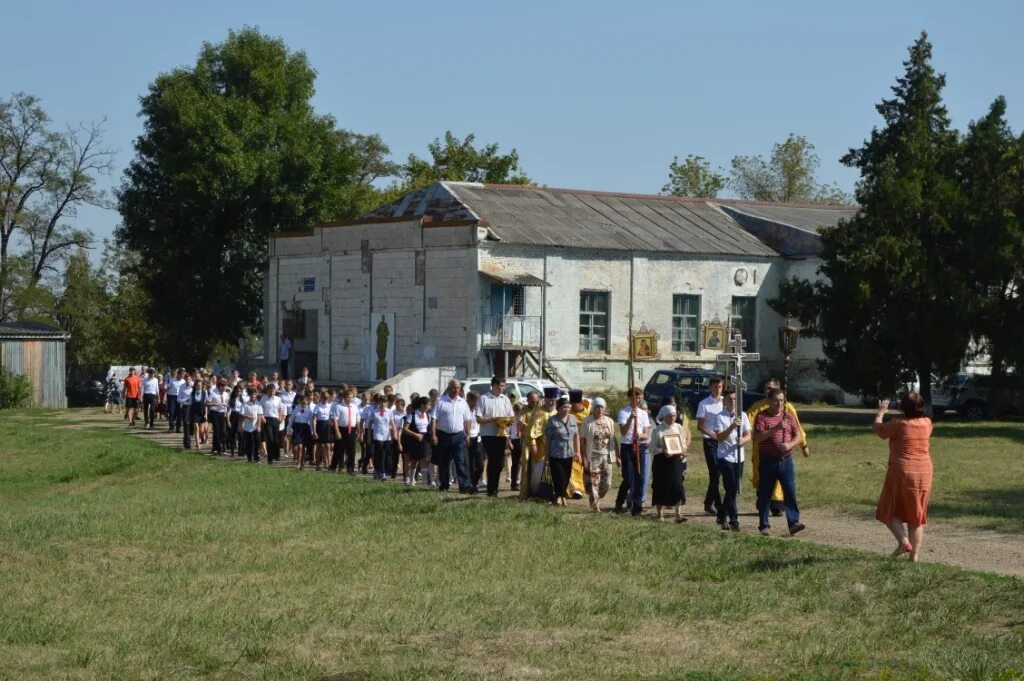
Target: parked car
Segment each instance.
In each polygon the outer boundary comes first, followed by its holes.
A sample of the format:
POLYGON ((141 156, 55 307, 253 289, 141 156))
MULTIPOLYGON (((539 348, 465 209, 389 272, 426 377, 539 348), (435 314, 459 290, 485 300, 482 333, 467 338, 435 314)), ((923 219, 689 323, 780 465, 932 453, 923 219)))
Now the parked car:
MULTIPOLYGON (((680 409, 685 405, 690 415, 695 416, 698 403, 710 395, 709 383, 712 378, 724 378, 724 374, 704 369, 679 367, 674 369, 660 370, 653 374, 644 388, 644 398, 652 412, 656 412, 668 397, 674 397, 677 405, 680 409)), ((763 397, 762 393, 745 390, 743 394, 743 404, 745 408, 763 397)))
POLYGON ((979 421, 990 417, 989 390, 986 384, 988 377, 975 374, 970 374, 961 372, 945 377, 932 385, 932 407, 935 418, 940 418, 946 411, 955 411, 962 417, 969 421, 979 421))
POLYGON ((103 406, 105 401, 106 392, 102 381, 95 379, 89 379, 73 383, 67 386, 66 393, 69 406, 74 407, 103 406))
MULTIPOLYGON (((520 400, 525 401, 527 394, 532 391, 536 391, 542 394, 545 387, 557 387, 563 397, 569 394, 551 380, 531 377, 507 377, 506 382, 505 394, 513 401, 520 400)), ((490 391, 490 383, 491 377, 469 377, 460 380, 465 391, 473 391, 479 394, 490 391)))

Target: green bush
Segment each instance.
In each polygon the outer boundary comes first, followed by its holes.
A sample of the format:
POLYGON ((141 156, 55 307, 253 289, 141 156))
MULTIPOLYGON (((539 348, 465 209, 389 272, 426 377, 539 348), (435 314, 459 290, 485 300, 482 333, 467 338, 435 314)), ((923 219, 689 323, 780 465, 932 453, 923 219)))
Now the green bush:
POLYGON ((30 380, 24 375, 14 373, 5 368, 0 368, 0 409, 26 407, 31 405, 33 388, 30 380))

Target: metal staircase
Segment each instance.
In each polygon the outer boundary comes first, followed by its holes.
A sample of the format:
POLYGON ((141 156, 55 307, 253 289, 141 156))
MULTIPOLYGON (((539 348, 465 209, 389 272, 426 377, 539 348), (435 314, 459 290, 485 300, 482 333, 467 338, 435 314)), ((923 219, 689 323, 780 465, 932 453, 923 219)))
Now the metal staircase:
MULTIPOLYGON (((560 374, 555 366, 544 356, 542 364, 542 371, 538 372, 541 376, 550 380, 566 390, 570 388, 569 382, 560 374)), ((530 350, 524 352, 525 357, 530 359, 535 369, 541 364, 537 354, 530 350)))

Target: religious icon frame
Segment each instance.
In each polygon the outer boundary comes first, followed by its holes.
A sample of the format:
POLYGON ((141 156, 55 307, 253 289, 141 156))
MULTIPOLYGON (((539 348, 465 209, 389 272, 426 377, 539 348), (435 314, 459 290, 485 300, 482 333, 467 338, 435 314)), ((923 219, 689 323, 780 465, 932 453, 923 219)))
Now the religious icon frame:
POLYGON ((652 329, 648 329, 643 323, 641 326, 631 337, 631 346, 633 359, 656 359, 660 357, 657 346, 660 335, 652 329))
POLYGON ((686 452, 683 443, 682 435, 677 433, 669 433, 662 436, 662 445, 664 449, 665 455, 670 457, 677 456, 685 456, 686 452))
POLYGON ((728 329, 727 325, 717 320, 717 317, 714 321, 705 323, 702 342, 702 348, 710 350, 715 350, 719 352, 725 352, 728 348, 728 329), (717 337, 718 341, 717 344, 712 345, 712 341, 717 337))

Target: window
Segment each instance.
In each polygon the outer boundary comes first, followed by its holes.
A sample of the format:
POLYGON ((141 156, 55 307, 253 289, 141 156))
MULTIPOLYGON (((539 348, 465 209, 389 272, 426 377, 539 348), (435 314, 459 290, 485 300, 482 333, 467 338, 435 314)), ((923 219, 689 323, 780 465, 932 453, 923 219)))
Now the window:
POLYGON ((673 295, 672 338, 671 348, 673 352, 696 352, 698 348, 698 331, 700 320, 700 297, 695 295, 673 295))
POLYGON ((580 292, 580 343, 579 348, 581 352, 608 351, 608 292, 580 292))
POLYGON ((738 330, 746 342, 745 352, 757 352, 756 323, 756 297, 733 297, 731 306, 730 333, 735 334, 738 330))

